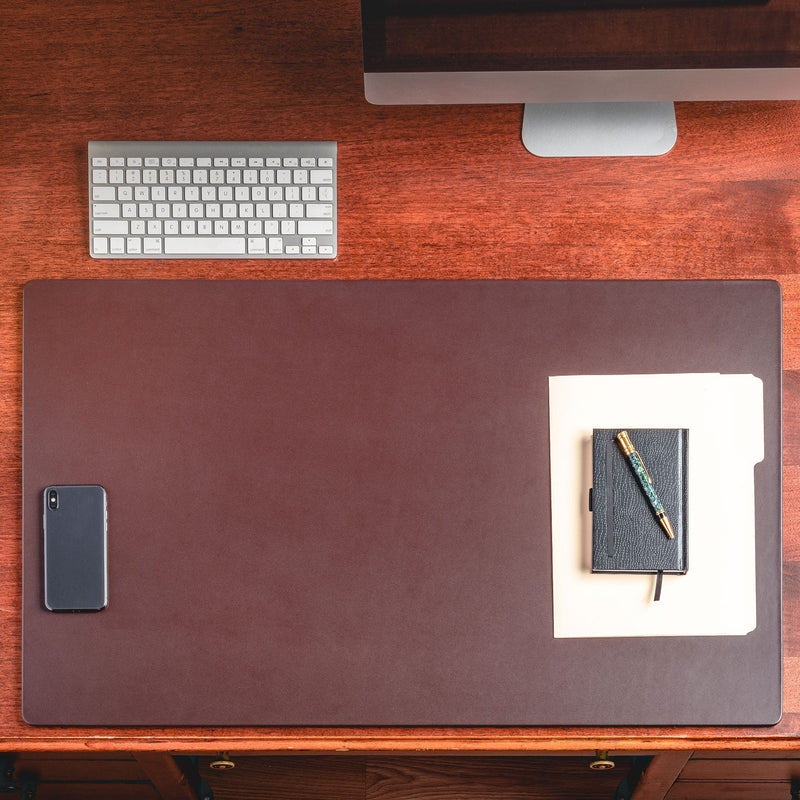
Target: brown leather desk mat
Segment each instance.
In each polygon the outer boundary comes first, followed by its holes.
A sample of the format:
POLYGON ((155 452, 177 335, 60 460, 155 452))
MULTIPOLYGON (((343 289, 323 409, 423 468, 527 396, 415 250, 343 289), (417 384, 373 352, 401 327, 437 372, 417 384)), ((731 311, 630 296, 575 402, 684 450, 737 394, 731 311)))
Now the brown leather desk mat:
POLYGON ((23 711, 31 724, 130 725, 525 725, 770 724, 781 709, 781 302, 779 285, 769 282, 482 282, 40 281, 26 285, 24 305, 24 484, 23 711), (553 374, 694 372, 754 373, 765 382, 766 459, 756 470, 758 626, 742 637, 554 640, 552 631, 547 377, 553 374), (97 614, 52 614, 42 604, 41 492, 50 483, 101 483, 109 494, 109 606, 97 614))

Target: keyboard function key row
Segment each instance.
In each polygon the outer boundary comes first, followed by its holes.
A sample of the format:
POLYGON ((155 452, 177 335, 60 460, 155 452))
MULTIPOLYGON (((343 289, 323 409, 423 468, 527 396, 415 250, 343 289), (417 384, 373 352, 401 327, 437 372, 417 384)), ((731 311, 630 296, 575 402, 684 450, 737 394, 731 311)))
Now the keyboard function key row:
POLYGON ((333 168, 333 159, 329 157, 223 157, 102 157, 94 156, 92 160, 92 167, 149 167, 153 168, 164 167, 168 168, 185 167, 252 167, 256 168, 263 167, 320 167, 333 168))

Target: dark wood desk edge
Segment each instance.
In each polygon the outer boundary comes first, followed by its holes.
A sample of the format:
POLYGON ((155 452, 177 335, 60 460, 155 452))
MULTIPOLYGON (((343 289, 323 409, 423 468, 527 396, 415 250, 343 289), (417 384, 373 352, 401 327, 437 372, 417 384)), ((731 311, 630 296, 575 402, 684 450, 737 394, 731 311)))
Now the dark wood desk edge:
POLYGON ((0 751, 29 752, 106 752, 123 750, 133 752, 166 752, 199 755, 213 755, 221 751, 245 755, 450 755, 470 756, 569 755, 592 754, 599 750, 606 750, 615 754, 690 751, 715 751, 800 752, 800 742, 795 735, 771 735, 750 729, 745 732, 713 730, 707 734, 693 728, 685 732, 678 727, 674 732, 650 734, 643 730, 628 734, 602 730, 581 732, 545 731, 538 729, 530 733, 505 734, 501 731, 443 731, 432 733, 416 730, 406 732, 388 732, 354 729, 350 731, 258 731, 210 733, 205 729, 192 732, 156 731, 151 733, 107 730, 90 734, 77 730, 50 732, 41 735, 0 737, 0 751))

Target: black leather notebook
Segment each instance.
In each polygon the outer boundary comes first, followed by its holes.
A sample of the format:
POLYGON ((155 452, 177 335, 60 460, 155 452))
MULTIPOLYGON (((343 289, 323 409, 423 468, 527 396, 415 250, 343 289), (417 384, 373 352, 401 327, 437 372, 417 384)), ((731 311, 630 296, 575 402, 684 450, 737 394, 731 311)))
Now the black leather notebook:
POLYGON ((621 429, 595 429, 593 433, 592 550, 592 572, 621 572, 683 574, 687 571, 687 473, 688 429, 628 429, 630 440, 638 453, 651 480, 650 484, 668 519, 674 538, 670 538, 629 460, 616 439, 621 429))

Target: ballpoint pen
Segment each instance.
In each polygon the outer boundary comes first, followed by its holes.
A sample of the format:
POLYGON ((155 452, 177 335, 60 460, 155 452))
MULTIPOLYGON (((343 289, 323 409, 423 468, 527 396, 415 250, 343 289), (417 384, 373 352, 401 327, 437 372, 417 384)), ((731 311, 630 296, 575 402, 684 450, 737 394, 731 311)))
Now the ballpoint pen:
POLYGON ((623 453, 626 457, 640 485, 650 504, 657 519, 670 539, 674 539, 674 533, 668 517, 655 491, 652 480, 639 454, 633 445, 627 431, 622 431, 615 436, 623 453))

